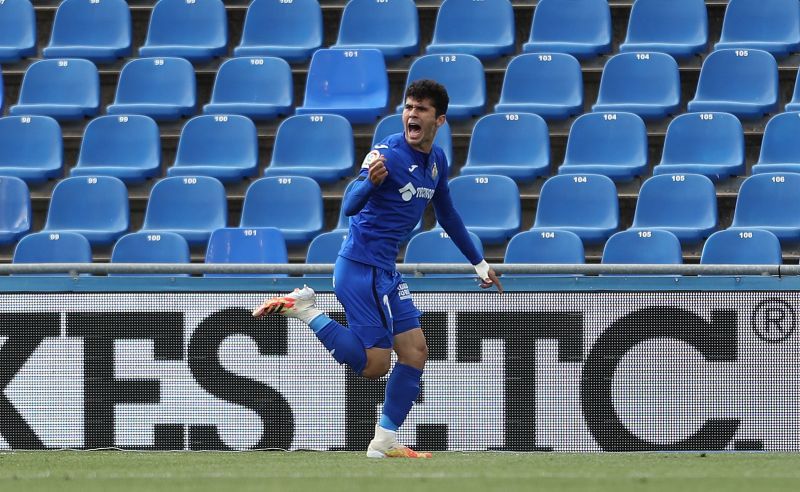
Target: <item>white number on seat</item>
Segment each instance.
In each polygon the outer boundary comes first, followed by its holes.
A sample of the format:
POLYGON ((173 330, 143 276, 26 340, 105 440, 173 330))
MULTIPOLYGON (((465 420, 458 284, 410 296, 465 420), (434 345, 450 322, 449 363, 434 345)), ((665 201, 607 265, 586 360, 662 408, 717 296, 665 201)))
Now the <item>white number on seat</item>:
POLYGON ((188 178, 183 178, 183 183, 188 185, 192 185, 197 184, 197 179, 192 177, 186 177, 188 178))
POLYGON ((588 178, 585 176, 575 176, 574 175, 573 180, 575 183, 586 183, 588 182, 588 178))
POLYGON ((279 184, 284 185, 288 185, 292 183, 292 179, 290 178, 278 178, 278 180, 279 184))
POLYGON ((541 237, 547 239, 551 239, 555 238, 556 235, 555 232, 547 231, 543 231, 545 232, 541 232, 541 237))
POLYGON ((481 184, 485 184, 489 183, 489 178, 487 177, 476 177, 475 180, 476 183, 481 184))
POLYGON ((161 235, 159 234, 148 234, 146 237, 147 241, 156 242, 160 241, 161 239, 161 235))
POLYGON ((752 232, 740 232, 739 235, 740 238, 745 239, 751 239, 753 236, 752 232))

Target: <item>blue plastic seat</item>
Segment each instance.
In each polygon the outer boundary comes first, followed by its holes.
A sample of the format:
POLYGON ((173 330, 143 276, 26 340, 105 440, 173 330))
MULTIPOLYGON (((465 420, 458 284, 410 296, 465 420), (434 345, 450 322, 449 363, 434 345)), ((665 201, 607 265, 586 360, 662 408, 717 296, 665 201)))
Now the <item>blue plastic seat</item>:
POLYGON ((708 42, 708 18, 705 0, 636 0, 632 7, 625 40, 620 46, 620 52, 659 52, 668 54, 676 58, 687 58, 705 52, 708 42))
POLYGON ((528 182, 549 173, 550 159, 550 139, 547 125, 543 119, 537 115, 528 113, 496 113, 482 117, 474 126, 465 165, 461 170, 461 175, 490 174, 507 176, 519 182, 528 182))
POLYGON ((220 0, 158 0, 152 11, 145 44, 139 49, 140 57, 179 57, 194 61, 204 61, 227 54, 227 17, 224 3, 220 0))
POLYGON ((161 180, 153 186, 147 205, 142 231, 153 233, 160 233, 164 231, 174 232, 183 236, 190 245, 205 245, 212 231, 226 226, 227 218, 227 202, 224 186, 215 178, 203 176, 194 177, 169 177, 161 180))
POLYGON ((65 231, 79 233, 85 237, 94 245, 110 245, 128 230, 130 218, 127 187, 120 179, 108 176, 97 176, 95 177, 73 177, 62 180, 53 189, 46 221, 43 231, 56 232, 65 231))
POLYGON ((743 175, 745 171, 745 153, 743 129, 739 120, 733 115, 726 113, 685 113, 673 119, 668 126, 664 143, 661 164, 654 168, 654 174, 692 173, 705 175, 715 181, 730 176, 743 175))
POLYGON ((765 114, 777 111, 778 92, 779 88, 777 63, 769 52, 753 49, 747 50, 722 49, 713 52, 704 60, 694 99, 688 102, 688 112, 728 112, 743 118, 760 118, 765 114))
POLYGON ((796 51, 800 48, 800 3, 794 0, 729 0, 725 13, 720 40, 715 46, 716 49, 757 49, 767 51, 778 57, 782 57, 796 51))
MULTIPOLYGON (((484 113, 486 104, 486 85, 483 65, 479 59, 471 55, 461 54, 457 55, 427 55, 416 58, 410 67, 406 83, 406 87, 416 80, 423 79, 435 80, 446 87, 448 92, 449 102, 447 113, 447 118, 453 121, 467 119, 484 113)), ((402 111, 406 101, 402 101, 397 108, 398 113, 402 111)))
POLYGON ((4 88, 2 72, 2 67, 0 67, 0 114, 1 116, 4 112, 5 108, 4 103, 4 91, 3 86, 4 88))
POLYGON ((582 115, 575 120, 570 129, 564 161, 558 170, 559 174, 582 173, 602 174, 618 181, 629 180, 646 172, 648 156, 648 142, 646 126, 640 117, 632 113, 590 113, 582 115))
MULTIPOLYGON (((163 231, 158 233, 138 232, 127 234, 118 239, 113 248, 110 263, 190 263, 191 259, 189 246, 186 240, 181 235, 171 232, 163 231)), ((145 274, 149 276, 186 277, 190 275, 183 273, 172 273, 168 274, 145 274)), ((132 274, 109 274, 109 276, 129 276, 132 274)))
POLYGON ((299 176, 287 176, 283 177, 266 177, 252 183, 246 193, 241 216, 240 227, 246 228, 263 227, 274 227, 280 230, 288 245, 306 244, 322 231, 324 223, 323 201, 319 185, 311 178, 299 176))
POLYGON ((774 234, 782 241, 795 242, 800 241, 800 174, 790 173, 766 173, 751 176, 744 180, 739 190, 731 229, 752 229, 756 228, 768 230, 774 234))
MULTIPOLYGON (((404 263, 460 263, 469 264, 467 259, 444 231, 440 230, 432 230, 417 234, 410 239, 406 248, 404 259, 404 263)), ((466 274, 428 274, 427 277, 475 277, 474 273, 466 274)), ((476 234, 469 232, 469 236, 480 253, 483 254, 483 247, 480 239, 476 234)))
POLYGON ((585 264, 585 255, 583 243, 578 235, 566 230, 530 230, 518 233, 509 241, 504 258, 505 263, 556 264, 585 264))
POLYGON ((37 40, 35 10, 33 6, 29 0, 5 0, 0 6, 0 63, 12 63, 24 58, 36 55, 36 44, 37 40))
POLYGON ((690 243, 699 242, 710 235, 717 228, 717 203, 715 187, 712 181, 705 176, 694 174, 670 174, 654 176, 645 181, 640 189, 631 230, 667 230, 674 234, 681 242, 690 243))
POLYGON ((192 118, 183 126, 174 165, 167 170, 168 176, 210 176, 225 182, 240 180, 256 174, 258 165, 258 143, 256 127, 249 118, 239 115, 203 115, 192 118))
POLYGON ((32 222, 32 210, 29 190, 27 184, 19 178, 7 176, 0 176, 0 245, 7 245, 15 242, 30 230, 32 222))
POLYGON ((9 111, 10 115, 45 115, 61 120, 79 119, 94 116, 99 110, 100 87, 97 67, 90 61, 82 59, 63 59, 40 60, 29 66, 23 78, 18 104, 11 107, 9 111))
POLYGON ((581 59, 593 57, 610 51, 612 29, 610 9, 607 0, 540 0, 535 7, 529 41, 522 46, 525 53, 555 52, 567 53, 581 59))
POLYGON ((499 244, 505 242, 520 230, 521 218, 521 209, 519 191, 517 185, 514 180, 506 176, 494 175, 477 175, 473 176, 462 176, 451 179, 449 183, 450 190, 454 205, 459 212, 468 230, 474 233, 486 244, 499 244))
POLYGON ((267 120, 291 113, 293 101, 293 85, 291 69, 287 62, 282 59, 274 57, 244 57, 228 59, 220 67, 216 76, 210 102, 203 107, 204 114, 240 114, 255 120, 267 120))
POLYGON ((515 57, 509 64, 506 70, 499 102, 495 107, 495 112, 526 112, 538 114, 546 119, 565 119, 583 111, 583 81, 580 63, 569 54, 552 53, 554 54, 526 54, 515 57))
MULTIPOLYGON (((262 228, 224 228, 215 230, 211 235, 206 251, 205 262, 214 264, 237 263, 272 264, 284 264, 289 262, 286 243, 279 229, 268 227, 262 228)), ((206 273, 204 277, 286 277, 288 274, 263 274, 247 273, 241 274, 219 273, 206 273)))
POLYGON ((564 230, 575 232, 585 243, 592 244, 602 243, 619 228, 619 207, 616 186, 611 179, 602 175, 586 174, 552 176, 544 184, 540 193, 533 229, 564 230))
POLYGON ((679 264, 683 263, 681 244, 677 237, 668 230, 628 230, 615 233, 607 241, 604 247, 601 263, 606 264, 679 264))
POLYGON ((483 60, 487 60, 514 53, 515 45, 515 24, 513 8, 510 0, 485 0, 478 2, 471 0, 444 0, 439 8, 431 44, 428 45, 426 51, 430 54, 471 54, 483 60))
POLYGON ((759 162, 752 167, 752 174, 758 174, 768 172, 800 172, 800 141, 797 137, 800 133, 800 112, 788 112, 778 114, 771 118, 765 128, 760 150, 759 162))
POLYGON ((730 229, 715 232, 707 239, 703 247, 700 260, 700 264, 769 264, 778 265, 782 263, 782 251, 779 239, 770 231, 758 229, 730 229))
POLYGON ((354 165, 354 147, 352 126, 344 117, 333 114, 320 114, 318 115, 299 115, 288 118, 282 122, 277 131, 270 164, 265 170, 265 176, 306 176, 323 183, 332 182, 352 174, 354 165))
POLYGON ((636 114, 645 119, 659 119, 677 113, 681 97, 680 79, 678 65, 670 55, 654 52, 638 53, 623 53, 613 56, 606 64, 603 71, 597 101, 592 110, 598 112, 624 111, 636 114))
POLYGON ((335 263, 341 246, 347 237, 347 231, 342 231, 337 230, 329 232, 323 233, 315 237, 309 245, 306 257, 306 264, 330 264, 335 263))
POLYGON ((8 116, 0 119, 0 175, 18 177, 31 184, 39 183, 62 175, 63 156, 62 133, 59 124, 52 118, 45 116, 8 116))
MULTIPOLYGON (((373 147, 386 137, 393 134, 404 132, 401 114, 390 114, 381 119, 378 123, 375 129, 371 145, 373 147)), ((438 129, 434 140, 434 144, 442 148, 447 159, 448 163, 452 163, 452 135, 449 123, 446 120, 444 125, 438 129)))
POLYGON ((65 0, 59 5, 54 21, 49 45, 43 49, 44 58, 84 58, 97 62, 112 62, 119 58, 131 56, 131 14, 126 0, 65 0))
POLYGON ((80 234, 71 232, 38 232, 23 237, 16 245, 11 263, 92 263, 91 245, 87 239, 80 234))
POLYGON ((234 56, 270 56, 279 57, 291 62, 304 62, 310 58, 314 52, 321 47, 323 40, 323 21, 321 9, 318 0, 293 0, 289 2, 282 0, 253 0, 249 6, 246 14, 241 42, 234 50, 234 56))
POLYGON ((158 125, 149 117, 141 115, 109 115, 95 118, 86 126, 76 166, 70 170, 70 176, 92 176, 103 175, 116 177, 127 183, 136 183, 158 175, 161 167, 161 143, 158 125))
POLYGON ((120 74, 114 102, 107 109, 108 114, 143 114, 157 120, 171 120, 194 114, 196 101, 196 83, 193 65, 185 59, 165 57, 166 58, 140 58, 131 60, 124 65, 120 74))
POLYGON ((417 7, 414 0, 351 0, 345 5, 340 25, 337 42, 331 48, 350 49, 379 49, 387 61, 416 54, 419 50, 419 25, 417 7))
POLYGON ((296 108, 297 115, 304 114, 333 113, 346 117, 351 123, 373 123, 386 113, 389 99, 389 86, 385 63, 381 52, 373 49, 352 50, 320 49, 314 53, 309 68, 305 92, 304 106, 296 108))

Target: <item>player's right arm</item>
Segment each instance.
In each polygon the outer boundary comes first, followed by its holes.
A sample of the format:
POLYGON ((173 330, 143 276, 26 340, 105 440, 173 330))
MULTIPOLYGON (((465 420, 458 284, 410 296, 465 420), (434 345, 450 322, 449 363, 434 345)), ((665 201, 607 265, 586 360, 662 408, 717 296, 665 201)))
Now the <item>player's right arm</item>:
POLYGON ((366 204, 373 191, 379 187, 384 181, 388 175, 388 171, 386 168, 386 158, 376 150, 372 150, 365 159, 358 177, 353 185, 343 198, 343 207, 345 215, 349 217, 357 214, 366 204))

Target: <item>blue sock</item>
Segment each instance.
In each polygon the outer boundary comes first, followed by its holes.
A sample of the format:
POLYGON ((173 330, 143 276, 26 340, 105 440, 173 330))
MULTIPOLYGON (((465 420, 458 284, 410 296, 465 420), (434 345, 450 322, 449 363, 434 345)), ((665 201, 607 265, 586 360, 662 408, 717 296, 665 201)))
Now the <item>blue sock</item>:
POLYGON ((404 422, 420 392, 420 382, 423 371, 401 363, 396 363, 391 373, 386 386, 384 405, 379 425, 386 430, 396 431, 404 422))
POLYGON ((322 314, 313 319, 309 324, 312 330, 325 347, 339 364, 346 364, 357 374, 361 374, 366 364, 366 353, 363 345, 359 338, 350 330, 330 318, 326 315, 322 314))

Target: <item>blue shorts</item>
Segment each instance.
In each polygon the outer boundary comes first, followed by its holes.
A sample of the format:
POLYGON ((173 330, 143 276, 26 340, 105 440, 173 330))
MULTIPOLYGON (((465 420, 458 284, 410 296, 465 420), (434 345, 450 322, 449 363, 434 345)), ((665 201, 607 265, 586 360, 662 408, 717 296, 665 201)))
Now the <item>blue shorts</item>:
POLYGON ((348 326, 360 339, 366 348, 392 348, 394 335, 420 327, 419 317, 421 313, 414 304, 409 290, 400 273, 361 263, 339 256, 335 264, 333 280, 335 294, 345 310, 348 326))

